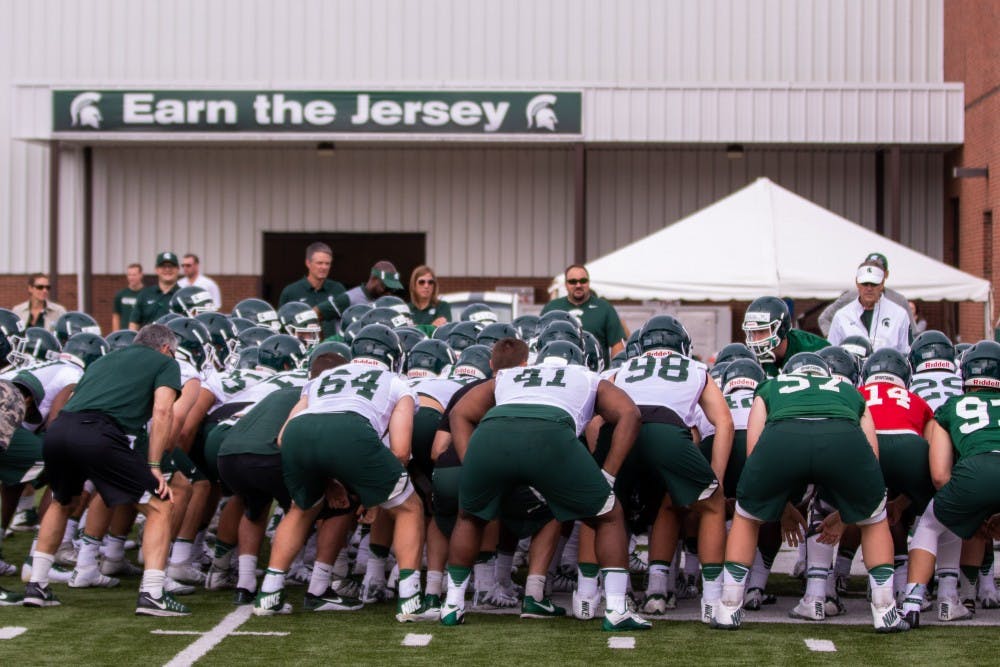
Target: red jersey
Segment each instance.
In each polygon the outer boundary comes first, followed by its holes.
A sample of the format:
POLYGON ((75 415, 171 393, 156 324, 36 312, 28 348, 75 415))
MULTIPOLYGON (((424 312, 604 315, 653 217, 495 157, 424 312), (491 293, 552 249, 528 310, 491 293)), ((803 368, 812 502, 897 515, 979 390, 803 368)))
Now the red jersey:
POLYGON ((927 403, 920 397, 904 388, 888 382, 874 382, 863 386, 861 390, 873 419, 877 433, 894 433, 909 432, 923 436, 926 424, 933 419, 933 412, 927 403))

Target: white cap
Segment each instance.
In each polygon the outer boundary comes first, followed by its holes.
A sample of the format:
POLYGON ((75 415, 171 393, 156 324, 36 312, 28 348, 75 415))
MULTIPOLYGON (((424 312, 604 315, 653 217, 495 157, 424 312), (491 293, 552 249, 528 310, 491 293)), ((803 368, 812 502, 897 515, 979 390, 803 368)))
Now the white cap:
POLYGON ((884 281, 885 273, 883 270, 876 266, 868 264, 864 264, 858 268, 856 279, 857 283, 862 284, 880 284, 884 281))

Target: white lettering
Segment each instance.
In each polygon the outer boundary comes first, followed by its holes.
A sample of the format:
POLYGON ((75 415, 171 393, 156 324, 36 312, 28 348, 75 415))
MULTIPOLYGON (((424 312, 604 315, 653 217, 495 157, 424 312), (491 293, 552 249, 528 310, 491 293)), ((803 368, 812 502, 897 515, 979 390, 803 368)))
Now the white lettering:
POLYGON ((333 122, 336 116, 336 109, 333 104, 325 100, 313 100, 305 104, 303 114, 307 123, 314 125, 327 125, 333 122))
POLYGON ((266 95, 256 95, 253 103, 253 107, 255 112, 255 122, 260 125, 268 125, 271 123, 270 114, 270 102, 266 95))
POLYGON ((495 105, 491 102, 482 102, 482 107, 486 115, 488 121, 483 130, 489 132, 494 132, 501 127, 510 106, 508 102, 501 102, 495 105))
POLYGON ((187 123, 195 124, 199 122, 201 113, 205 110, 206 104, 205 100, 188 100, 186 107, 187 111, 186 120, 187 123))
POLYGON ((351 118, 351 123, 355 125, 361 125, 366 124, 369 120, 369 113, 370 97, 366 94, 358 95, 357 102, 357 111, 351 118))
POLYGON ((123 122, 127 124, 134 123, 150 123, 154 122, 152 114, 152 102, 154 98, 153 94, 141 93, 126 93, 123 97, 123 122))
POLYGON ((223 123, 231 125, 236 124, 237 120, 237 108, 234 102, 230 100, 215 100, 207 102, 207 113, 206 121, 210 124, 218 124, 220 121, 220 111, 224 117, 223 123))
POLYGON ((430 101, 423 104, 423 112, 422 121, 426 124, 432 126, 442 126, 448 123, 449 119, 449 114, 448 105, 442 101, 430 101))
POLYGON ((452 105, 450 113, 451 119, 455 124, 465 126, 471 126, 476 124, 482 119, 482 111, 478 104, 470 101, 460 101, 452 105))
POLYGON ((423 103, 416 101, 405 101, 403 107, 404 108, 403 115, 403 123, 406 125, 415 125, 417 121, 417 115, 420 111, 423 103))
POLYGON ((402 116, 402 110, 398 103, 390 100, 381 100, 372 105, 371 110, 372 119, 376 124, 383 125, 394 125, 398 124, 402 116))
POLYGON ((170 99, 166 100, 159 100, 156 105, 156 110, 154 114, 156 124, 183 124, 185 121, 185 113, 184 104, 179 100, 170 99))
POLYGON ((302 105, 298 101, 292 100, 286 100, 283 94, 279 93, 274 95, 272 100, 273 108, 273 121, 277 124, 284 124, 286 111, 290 114, 289 124, 301 125, 303 113, 302 105))

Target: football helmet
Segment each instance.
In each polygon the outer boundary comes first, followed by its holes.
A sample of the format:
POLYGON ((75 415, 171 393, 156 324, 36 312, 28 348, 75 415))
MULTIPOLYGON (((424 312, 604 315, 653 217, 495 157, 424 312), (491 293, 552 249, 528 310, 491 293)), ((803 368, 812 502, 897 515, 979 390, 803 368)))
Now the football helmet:
POLYGON ((611 360, 609 365, 610 369, 617 369, 621 367, 628 359, 627 353, 623 350, 615 355, 611 360))
POLYGON ((643 354, 658 351, 668 351, 680 354, 684 356, 690 356, 691 346, 690 336, 679 320, 669 315, 659 315, 652 318, 642 327, 639 339, 639 346, 643 354))
POLYGON ((518 331, 512 324, 497 322, 486 325, 479 333, 476 339, 476 343, 485 345, 492 348, 495 343, 501 339, 506 338, 520 338, 518 331))
POLYGON ((472 377, 480 379, 489 379, 493 373, 490 365, 491 355, 491 350, 483 345, 474 344, 464 349, 459 356, 451 373, 452 377, 472 377))
POLYGON ((88 314, 80 311, 68 311, 58 318, 54 326, 54 332, 57 339, 61 345, 65 346, 70 337, 77 333, 84 332, 95 334, 101 336, 101 331, 100 326, 94 318, 88 314))
POLYGON ((539 333, 549 324, 556 321, 563 321, 574 325, 577 329, 582 331, 582 324, 580 319, 575 315, 567 311, 557 310, 552 310, 539 315, 538 329, 539 333))
POLYGON ((21 335, 24 330, 24 325, 20 318, 11 310, 0 308, 0 368, 5 367, 8 362, 8 357, 14 346, 13 337, 21 335))
POLYGON ((314 346, 320 341, 321 333, 321 326, 320 321, 313 308, 302 302, 294 301, 285 304, 279 308, 278 315, 281 331, 298 338, 308 347, 314 346))
POLYGON ((394 372, 399 372, 403 363, 403 351, 398 337, 394 331, 384 324, 375 323, 366 325, 360 330, 351 342, 352 361, 356 362, 360 359, 371 360, 381 363, 394 372))
POLYGON ((362 320, 357 320, 353 322, 343 331, 342 336, 346 344, 350 345, 360 330, 367 326, 362 320))
POLYGON ((723 347, 717 354, 715 358, 715 363, 720 363, 726 361, 733 361, 740 358, 752 359, 756 362, 756 357, 744 343, 734 342, 723 347))
POLYGON ((428 336, 421 330, 413 326, 403 326, 395 329, 405 354, 409 354, 413 347, 421 341, 428 340, 428 336))
POLYGON ((605 366, 604 361, 604 354, 602 353, 601 346, 595 335, 587 331, 583 331, 583 341, 584 345, 583 350, 585 354, 585 365, 591 370, 597 373, 603 372, 605 366))
POLYGON ((855 356, 844 348, 837 346, 828 346, 817 351, 817 354, 823 358, 827 363, 833 375, 836 375, 846 379, 850 383, 855 386, 859 386, 860 374, 861 369, 855 356))
POLYGON ((274 334, 274 331, 268 327, 256 325, 239 333, 237 338, 241 349, 245 347, 258 346, 265 340, 274 334))
POLYGON ((960 366, 963 384, 967 388, 984 388, 1000 390, 1000 344, 989 340, 982 340, 970 346, 962 352, 960 366))
POLYGON ((641 329, 635 329, 629 336, 626 342, 625 351, 627 358, 630 359, 640 356, 642 352, 641 347, 639 342, 641 334, 641 329))
POLYGON ((473 303, 463 308, 460 318, 461 321, 475 322, 482 326, 497 322, 499 318, 497 314, 489 306, 484 303, 473 303))
POLYGON ((721 389, 723 381, 724 372, 732 362, 730 361, 723 361, 721 362, 717 362, 709 369, 708 374, 713 380, 717 386, 721 389))
POLYGON ((801 375, 825 377, 831 377, 831 372, 829 366, 823 358, 814 352, 800 352, 793 355, 787 360, 780 373, 787 375, 801 375))
POLYGON ((393 309, 397 312, 406 314, 408 316, 410 315, 410 311, 409 307, 403 299, 394 295, 383 295, 375 300, 373 305, 377 308, 382 307, 393 309))
POLYGON ((251 321, 256 325, 268 327, 274 332, 280 331, 280 322, 277 313, 272 306, 265 301, 255 298, 249 298, 241 301, 233 308, 232 315, 238 317, 245 318, 251 321))
POLYGON ((455 352, 460 354, 462 350, 472 345, 477 343, 477 339, 482 327, 481 323, 470 321, 463 321, 458 323, 452 328, 447 337, 446 342, 455 352))
POLYGON ((105 339, 109 346, 109 351, 115 351, 131 345, 139 332, 127 329, 113 331, 107 335, 105 339))
POLYGON ((339 341, 328 341, 320 343, 311 350, 309 354, 309 362, 310 366, 314 358, 322 354, 326 354, 331 353, 338 354, 348 361, 352 359, 350 348, 347 344, 339 341))
POLYGON ((250 346, 240 349, 236 357, 235 365, 235 369, 253 370, 258 368, 259 364, 259 346, 250 346))
POLYGON ((540 317, 533 315, 521 315, 513 320, 512 324, 518 333, 518 337, 522 340, 530 343, 539 333, 539 327, 540 317))
POLYGON ((273 334, 259 344, 258 349, 258 365, 279 372, 300 368, 308 356, 307 349, 304 343, 298 338, 289 334, 273 334))
POLYGON ((174 332, 178 343, 175 356, 188 361, 198 370, 202 370, 206 362, 212 357, 211 346, 211 337, 207 329, 202 323, 191 317, 177 317, 166 325, 174 332))
POLYGON ((23 334, 12 337, 12 344, 13 348, 8 355, 8 360, 14 368, 24 368, 40 362, 57 359, 62 347, 54 335, 45 329, 38 327, 28 327, 23 334))
POLYGON ((217 309, 210 293, 202 287, 191 285, 179 289, 170 300, 170 307, 171 311, 180 315, 192 318, 203 312, 215 312, 217 309))
POLYGON ((236 316, 231 314, 228 318, 236 328, 238 334, 239 333, 249 328, 257 325, 252 321, 246 318, 236 316))
POLYGON ((909 353, 909 361, 914 372, 918 373, 930 370, 942 370, 956 372, 957 368, 955 361, 955 348, 949 337, 939 330, 926 330, 918 335, 912 342, 909 353))
POLYGON ((536 346, 539 350, 549 343, 559 340, 563 340, 573 343, 578 349, 582 350, 584 345, 581 330, 571 323, 564 321, 553 321, 544 326, 536 340, 536 346))
POLYGON ((865 384, 876 382, 887 382, 905 388, 909 386, 912 370, 906 356, 892 348, 881 348, 873 353, 865 362, 862 371, 862 377, 865 384))
POLYGON ((157 318, 154 323, 158 324, 167 325, 173 320, 183 316, 173 312, 169 312, 157 318))
POLYGON ((432 339, 447 341, 448 336, 458 323, 456 322, 447 322, 436 328, 431 336, 432 339))
POLYGON ((723 374, 722 383, 722 390, 725 395, 741 389, 755 390, 759 384, 767 379, 764 370, 755 359, 740 358, 729 362, 723 374))
POLYGON ((972 347, 971 343, 964 342, 960 342, 955 344, 955 358, 956 362, 961 369, 961 362, 966 351, 967 351, 972 347))
POLYGON ((457 358, 453 350, 443 341, 429 339, 418 342, 409 352, 406 359, 405 371, 408 378, 437 377, 447 366, 452 366, 456 363, 457 358))
POLYGON ((391 328, 396 328, 406 326, 413 326, 414 324, 408 311, 405 313, 401 313, 391 308, 385 307, 376 307, 362 315, 359 321, 366 325, 377 323, 383 324, 391 328))
POLYGON ((858 359, 859 366, 863 365, 864 361, 872 354, 873 350, 871 342, 863 336, 859 335, 853 335, 845 338, 838 346, 848 351, 858 359))
POLYGON ((80 332, 70 336, 63 348, 59 358, 66 359, 85 369, 94 361, 110 351, 110 346, 107 341, 98 334, 87 332, 80 332))
POLYGON ((540 350, 538 356, 539 363, 566 365, 585 365, 585 356, 583 351, 576 345, 568 340, 553 340, 544 345, 540 350))
POLYGON ((341 332, 345 331, 348 326, 356 321, 360 320, 365 314, 373 309, 372 305, 365 303, 361 303, 351 305, 344 309, 343 313, 341 314, 340 325, 341 332))
POLYGON ((780 297, 766 296, 753 300, 745 311, 742 327, 746 337, 746 345, 761 363, 775 361, 776 357, 774 351, 787 337, 791 327, 791 318, 787 304, 780 297))
POLYGON ((209 333, 213 351, 213 357, 220 369, 225 368, 227 363, 233 363, 229 361, 239 344, 238 336, 239 332, 232 320, 228 317, 217 312, 203 312, 194 317, 205 326, 209 333))

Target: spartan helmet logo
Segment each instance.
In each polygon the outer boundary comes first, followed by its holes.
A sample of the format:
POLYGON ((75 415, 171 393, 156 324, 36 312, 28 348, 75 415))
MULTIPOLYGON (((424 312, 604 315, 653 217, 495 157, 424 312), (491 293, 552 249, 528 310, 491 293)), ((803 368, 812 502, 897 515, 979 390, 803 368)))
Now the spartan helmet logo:
POLYGON ((83 92, 75 97, 71 103, 70 110, 72 122, 72 126, 90 127, 96 129, 100 129, 100 124, 103 119, 97 104, 101 98, 100 93, 94 92, 83 92))
POLYGON ((558 120, 552 107, 556 102, 556 96, 551 94, 541 94, 532 98, 528 103, 526 109, 527 124, 529 128, 536 127, 540 129, 547 129, 555 133, 558 120))

